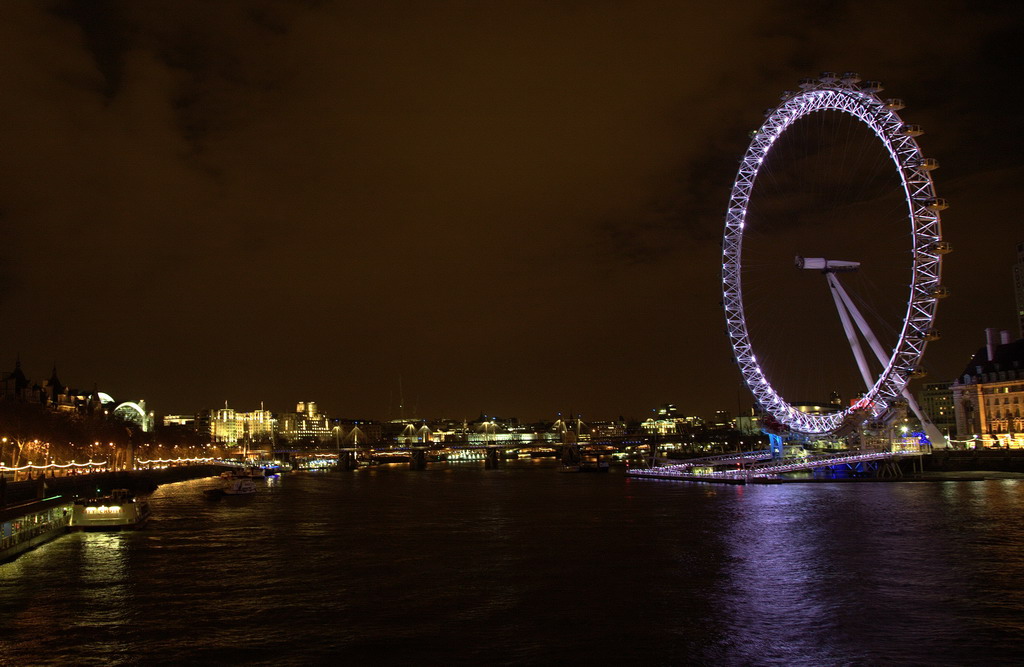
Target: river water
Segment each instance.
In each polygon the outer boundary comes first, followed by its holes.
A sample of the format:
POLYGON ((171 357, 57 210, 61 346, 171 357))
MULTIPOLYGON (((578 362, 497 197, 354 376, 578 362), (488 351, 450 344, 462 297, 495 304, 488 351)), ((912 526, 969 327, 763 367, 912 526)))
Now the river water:
POLYGON ((929 483, 820 483, 741 487, 634 479, 612 474, 558 474, 548 462, 524 462, 486 471, 481 463, 439 464, 421 472, 394 465, 348 473, 292 473, 268 482, 256 497, 206 500, 201 493, 214 479, 164 485, 152 497, 153 519, 142 531, 66 535, 0 567, 0 665, 231 664, 305 665, 349 661, 353 664, 703 664, 728 665, 1019 664, 1024 652, 1024 479, 929 483))

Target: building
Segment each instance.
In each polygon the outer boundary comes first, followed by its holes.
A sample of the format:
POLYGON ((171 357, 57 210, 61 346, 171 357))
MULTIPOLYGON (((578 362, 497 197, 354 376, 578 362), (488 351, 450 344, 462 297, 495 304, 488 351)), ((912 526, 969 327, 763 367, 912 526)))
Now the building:
POLYGON ((209 429, 213 441, 218 443, 234 445, 238 441, 240 434, 239 424, 237 418, 235 410, 229 407, 226 400, 224 408, 210 412, 209 429))
POLYGON ((729 429, 734 427, 734 423, 730 412, 726 410, 716 410, 710 423, 712 428, 725 429, 729 429))
POLYGON ((322 442, 340 437, 340 433, 335 431, 335 427, 327 416, 319 413, 316 402, 310 401, 298 402, 295 413, 284 413, 280 415, 277 424, 277 432, 282 438, 294 443, 299 441, 312 442, 322 442))
POLYGON ((924 384, 918 395, 919 405, 924 413, 940 432, 948 438, 957 431, 953 397, 952 382, 934 382, 924 384))
POLYGON ((155 416, 153 412, 147 409, 145 400, 141 400, 137 402, 129 401, 118 403, 111 412, 112 415, 126 424, 131 424, 145 432, 152 432, 155 421, 155 416))
MULTIPOLYGON (((208 429, 214 442, 233 445, 243 441, 248 443, 267 442, 272 440, 277 422, 270 411, 264 409, 262 402, 260 409, 249 412, 240 412, 230 408, 225 401, 225 408, 209 412, 209 424, 208 429)), ((202 417, 198 416, 192 421, 199 429, 203 422, 202 417)), ((175 417, 178 423, 183 425, 187 423, 185 417, 175 417)), ((168 424, 168 417, 164 417, 164 424, 168 424)))
POLYGON ((276 425, 276 421, 271 411, 266 410, 261 402, 260 409, 249 412, 236 412, 236 418, 239 424, 240 437, 252 442, 270 441, 273 437, 276 425))
POLYGON ((604 440, 621 437, 626 434, 626 424, 624 420, 616 421, 598 421, 590 422, 591 436, 591 440, 604 440))
POLYGON ((751 414, 738 416, 736 420, 736 430, 745 435, 756 435, 762 433, 762 416, 751 409, 751 414))
POLYGON ((1011 343, 1009 332, 986 329, 986 347, 979 349, 962 373, 952 384, 953 399, 958 440, 971 446, 1024 448, 1024 355, 1024 338, 1011 343))

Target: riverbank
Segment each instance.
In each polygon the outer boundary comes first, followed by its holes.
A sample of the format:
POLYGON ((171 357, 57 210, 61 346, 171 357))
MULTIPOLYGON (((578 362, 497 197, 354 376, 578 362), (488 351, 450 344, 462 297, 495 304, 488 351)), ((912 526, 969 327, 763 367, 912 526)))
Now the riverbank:
POLYGON ((983 472, 983 471, 1024 473, 1024 450, 996 449, 984 449, 980 450, 945 450, 935 451, 929 456, 923 457, 924 472, 983 472))
MULTIPOLYGON (((106 494, 114 489, 125 488, 136 494, 151 494, 159 485, 218 475, 227 468, 216 465, 196 465, 194 466, 178 466, 151 470, 121 471, 45 478, 45 489, 42 497, 49 497, 57 495, 68 497, 88 497, 106 494)), ((40 497, 40 479, 7 483, 5 493, 5 504, 10 505, 29 501, 40 497)))

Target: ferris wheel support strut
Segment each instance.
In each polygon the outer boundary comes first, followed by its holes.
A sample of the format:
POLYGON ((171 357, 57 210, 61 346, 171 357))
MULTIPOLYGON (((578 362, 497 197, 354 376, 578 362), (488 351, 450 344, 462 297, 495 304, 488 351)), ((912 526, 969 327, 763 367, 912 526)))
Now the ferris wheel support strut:
POLYGON ((832 273, 828 273, 827 278, 844 330, 862 376, 865 382, 866 389, 870 390, 874 382, 858 337, 851 321, 850 316, 844 304, 842 296, 844 292, 832 273))
MULTIPOLYGON (((858 340, 850 325, 851 317, 875 354, 882 366, 886 367, 890 360, 886 356, 883 348, 859 310, 833 273, 829 271, 827 278, 836 302, 837 309, 861 372, 870 390, 872 384, 871 375, 858 340)), ((903 385, 902 394, 911 410, 920 422, 925 433, 933 447, 944 448, 946 444, 946 438, 923 412, 907 385, 903 385)))

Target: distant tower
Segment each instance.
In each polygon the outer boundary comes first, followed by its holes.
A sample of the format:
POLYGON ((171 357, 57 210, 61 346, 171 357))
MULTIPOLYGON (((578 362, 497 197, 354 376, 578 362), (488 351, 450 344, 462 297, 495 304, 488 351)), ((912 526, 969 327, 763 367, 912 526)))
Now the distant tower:
POLYGON ((1024 338, 1024 242, 1019 242, 1016 247, 1017 253, 1017 259, 1014 268, 1014 281, 1019 333, 1019 338, 1024 338))

